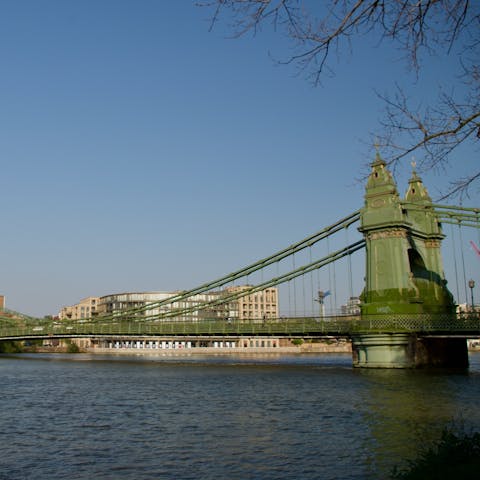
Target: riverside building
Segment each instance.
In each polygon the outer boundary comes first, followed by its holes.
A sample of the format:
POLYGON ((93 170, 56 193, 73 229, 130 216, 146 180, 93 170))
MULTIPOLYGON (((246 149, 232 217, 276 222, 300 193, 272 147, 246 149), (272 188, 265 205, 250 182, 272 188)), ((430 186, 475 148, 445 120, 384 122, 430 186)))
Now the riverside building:
POLYGON ((95 317, 98 313, 98 309, 99 297, 95 297, 91 296, 83 299, 78 303, 70 306, 63 307, 60 311, 58 315, 60 320, 78 320, 90 318, 95 317))
MULTIPOLYGON (((90 317, 114 317, 132 309, 137 309, 131 314, 137 318, 154 321, 197 321, 222 320, 230 322, 251 320, 261 322, 279 318, 278 295, 278 288, 269 288, 253 293, 245 293, 253 287, 245 285, 225 288, 224 290, 194 295, 178 301, 167 301, 183 292, 128 292, 111 294, 100 297, 89 297, 74 305, 62 308, 59 316, 59 320, 81 320, 90 317)), ((249 338, 219 337, 207 339, 190 338, 180 341, 174 337, 156 336, 148 337, 129 336, 120 338, 82 338, 70 340, 82 349, 93 349, 98 352, 103 350, 121 352, 142 350, 146 352, 156 350, 195 350, 204 352, 210 349, 218 350, 279 348, 285 341, 285 346, 289 346, 289 341, 276 338, 249 338)))
MULTIPOLYGON (((278 297, 278 288, 271 287, 254 293, 244 295, 229 303, 229 318, 241 320, 252 319, 252 320, 265 319, 272 319, 279 318, 278 297)), ((232 286, 225 289, 223 294, 241 294, 241 292, 247 291, 250 287, 246 285, 242 286, 232 286)))
POLYGON ((200 321, 224 319, 229 320, 259 320, 274 319, 279 317, 278 297, 278 289, 274 287, 265 289, 254 293, 242 295, 242 292, 246 292, 252 287, 245 285, 228 287, 223 290, 199 294, 177 301, 168 302, 168 299, 181 295, 182 291, 172 292, 128 292, 111 294, 100 297, 89 297, 72 306, 63 307, 59 314, 61 320, 76 320, 104 315, 109 316, 120 315, 126 311, 136 309, 134 316, 147 319, 173 321, 200 321), (229 301, 222 302, 224 297, 232 297, 229 301), (158 301, 159 305, 155 305, 158 301))

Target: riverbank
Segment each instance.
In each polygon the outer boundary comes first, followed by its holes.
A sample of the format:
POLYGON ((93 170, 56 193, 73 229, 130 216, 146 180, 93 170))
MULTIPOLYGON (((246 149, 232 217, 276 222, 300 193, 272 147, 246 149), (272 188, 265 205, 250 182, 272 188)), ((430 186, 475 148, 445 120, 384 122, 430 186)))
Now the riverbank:
MULTIPOLYGON (((77 349, 79 353, 125 355, 158 355, 162 356, 191 355, 242 355, 263 354, 299 354, 310 353, 312 354, 351 353, 351 342, 345 342, 331 343, 325 342, 318 342, 314 343, 304 343, 300 345, 296 345, 269 347, 192 347, 188 348, 183 346, 175 348, 131 348, 124 347, 118 348, 114 345, 108 348, 97 346, 85 347, 77 349)), ((37 346, 24 348, 23 351, 30 353, 67 353, 70 347, 64 346, 37 346)))
MULTIPOLYGON (((321 354, 352 353, 352 347, 350 342, 340 342, 336 343, 326 342, 316 342, 312 343, 306 342, 300 345, 294 345, 270 347, 210 347, 206 346, 198 347, 191 347, 179 346, 171 348, 151 348, 146 345, 142 348, 126 347, 118 347, 114 345, 107 348, 99 346, 79 347, 78 350, 72 351, 72 345, 42 346, 38 345, 26 347, 22 347, 17 353, 83 353, 109 355, 129 355, 168 356, 191 355, 241 355, 264 354, 321 354)), ((476 341, 468 343, 468 352, 480 352, 480 343, 476 341)))
POLYGON ((94 348, 82 349, 85 353, 102 354, 129 355, 156 355, 165 356, 188 355, 241 355, 264 354, 288 354, 323 353, 327 354, 334 353, 351 353, 351 343, 340 345, 317 345, 305 344, 300 346, 282 347, 251 347, 247 348, 237 347, 226 348, 204 347, 186 348, 158 349, 144 348, 146 349, 130 348, 94 348))

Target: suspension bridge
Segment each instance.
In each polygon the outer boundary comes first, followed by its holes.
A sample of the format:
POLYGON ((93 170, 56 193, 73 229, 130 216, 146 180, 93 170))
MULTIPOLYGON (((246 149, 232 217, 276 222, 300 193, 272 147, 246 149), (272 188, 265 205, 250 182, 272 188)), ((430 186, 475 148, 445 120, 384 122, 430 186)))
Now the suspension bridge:
POLYGON ((428 365, 463 366, 469 364, 465 338, 480 337, 480 317, 475 308, 460 313, 445 280, 441 250, 444 235, 441 225, 450 224, 463 228, 480 228, 480 209, 434 204, 419 176, 413 170, 404 199, 399 195, 396 184, 384 161, 377 154, 367 181, 364 207, 310 236, 252 264, 190 290, 178 292, 165 299, 80 320, 65 320, 39 319, 5 310, 0 317, 0 340, 22 340, 54 338, 155 336, 186 338, 208 336, 240 337, 253 336, 316 338, 328 336, 347 337, 352 340, 354 365, 362 367, 407 367, 428 365), (356 289, 353 271, 358 262, 358 252, 362 252, 364 283, 360 288, 360 312, 346 310, 341 314, 324 315, 325 291, 319 289, 340 279, 350 299, 356 289), (276 287, 284 304, 281 315, 259 317, 254 313, 239 315, 238 309, 244 298, 250 298, 272 287, 276 287))

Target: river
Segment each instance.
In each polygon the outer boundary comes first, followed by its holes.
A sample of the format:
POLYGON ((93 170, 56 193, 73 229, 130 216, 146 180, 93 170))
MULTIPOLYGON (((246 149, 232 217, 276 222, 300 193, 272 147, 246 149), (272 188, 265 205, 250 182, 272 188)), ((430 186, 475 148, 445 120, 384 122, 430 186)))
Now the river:
POLYGON ((24 354, 0 356, 1 391, 0 396, 0 480, 35 479, 176 479, 276 479, 308 480, 317 479, 386 479, 394 465, 403 465, 406 459, 414 458, 420 447, 438 438, 446 424, 464 425, 467 430, 480 430, 480 353, 471 353, 469 372, 454 372, 423 370, 374 370, 352 369, 350 355, 312 355, 152 357, 122 357, 81 354, 24 354))

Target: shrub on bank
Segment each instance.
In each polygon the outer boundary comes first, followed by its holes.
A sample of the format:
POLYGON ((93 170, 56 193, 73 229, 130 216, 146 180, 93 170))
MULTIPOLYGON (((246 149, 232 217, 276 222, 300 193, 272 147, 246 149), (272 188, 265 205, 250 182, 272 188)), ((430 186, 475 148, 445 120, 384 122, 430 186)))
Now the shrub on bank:
POLYGON ((467 434, 463 433, 455 433, 447 428, 443 432, 439 441, 429 448, 420 453, 418 458, 410 462, 407 468, 403 470, 394 469, 392 478, 402 480, 426 480, 430 479, 440 480, 461 479, 463 480, 478 479, 480 474, 480 433, 467 434))
POLYGON ((67 353, 79 353, 80 351, 80 350, 77 344, 74 343, 70 341, 67 344, 67 353))
POLYGON ((0 344, 0 353, 21 353, 23 350, 22 346, 20 342, 12 341, 1 341, 0 344))

